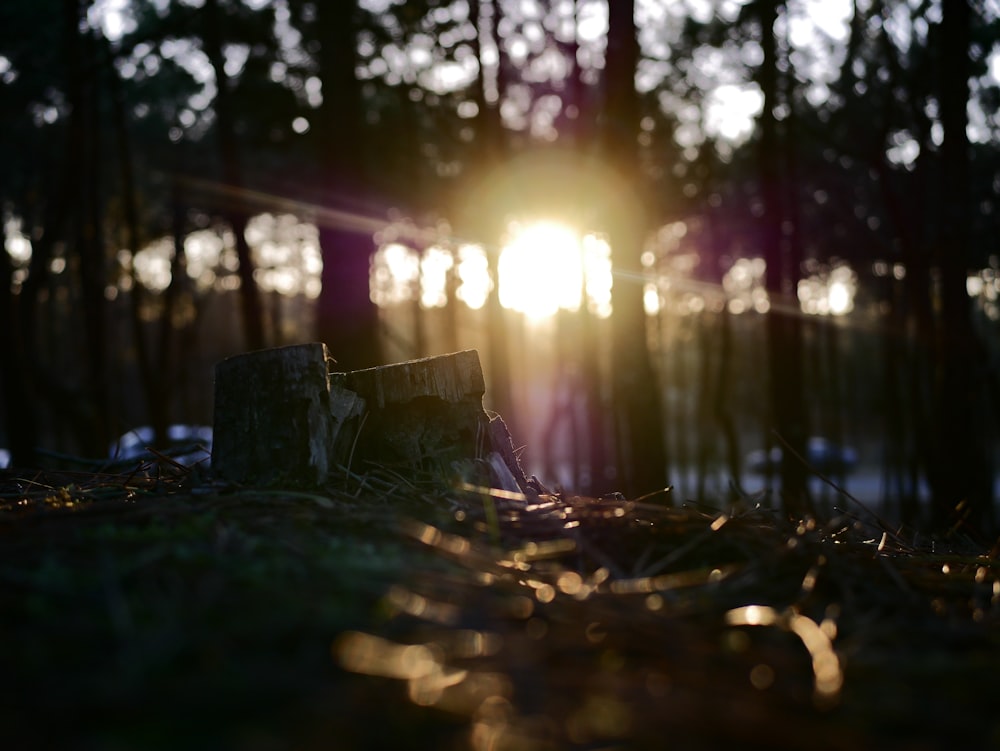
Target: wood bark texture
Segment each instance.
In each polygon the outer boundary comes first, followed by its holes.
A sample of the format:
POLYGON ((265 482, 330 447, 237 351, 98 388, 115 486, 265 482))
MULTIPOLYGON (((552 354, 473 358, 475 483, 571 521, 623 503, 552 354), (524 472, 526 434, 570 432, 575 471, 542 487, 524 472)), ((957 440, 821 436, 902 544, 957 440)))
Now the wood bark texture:
POLYGON ((329 355, 324 344, 314 343, 256 351, 228 358, 216 365, 213 467, 224 479, 247 484, 270 484, 289 481, 299 484, 323 483, 329 475, 336 427, 331 415, 328 370, 329 355))

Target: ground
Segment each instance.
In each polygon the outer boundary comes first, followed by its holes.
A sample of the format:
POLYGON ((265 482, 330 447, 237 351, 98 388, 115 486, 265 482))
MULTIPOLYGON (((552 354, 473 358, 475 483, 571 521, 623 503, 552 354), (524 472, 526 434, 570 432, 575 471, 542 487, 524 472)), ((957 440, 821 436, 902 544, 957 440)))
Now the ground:
POLYGON ((898 749, 983 748, 1000 745, 993 689, 1000 666, 1000 566, 990 552, 961 537, 917 538, 872 518, 840 510, 818 520, 790 520, 749 498, 726 512, 689 506, 668 493, 636 501, 545 496, 527 500, 382 467, 342 474, 321 489, 237 488, 165 460, 99 472, 9 470, 0 476, 0 628, 5 695, 0 714, 7 749, 484 749, 641 748, 898 749))

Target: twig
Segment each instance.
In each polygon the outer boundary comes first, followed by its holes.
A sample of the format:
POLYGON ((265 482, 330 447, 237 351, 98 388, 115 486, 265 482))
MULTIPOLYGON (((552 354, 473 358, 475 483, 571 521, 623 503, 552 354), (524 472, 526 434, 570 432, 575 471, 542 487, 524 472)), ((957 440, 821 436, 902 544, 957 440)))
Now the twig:
POLYGON ((356 447, 362 430, 364 426, 369 413, 365 412, 362 416, 357 430, 353 439, 351 449, 349 453, 347 464, 347 470, 349 474, 350 472, 356 447))
POLYGON ((856 504, 873 517, 882 529, 888 531, 890 528, 881 517, 865 504, 850 493, 842 486, 815 468, 784 439, 777 431, 773 431, 773 435, 782 445, 794 457, 811 473, 832 488, 837 492, 856 504))

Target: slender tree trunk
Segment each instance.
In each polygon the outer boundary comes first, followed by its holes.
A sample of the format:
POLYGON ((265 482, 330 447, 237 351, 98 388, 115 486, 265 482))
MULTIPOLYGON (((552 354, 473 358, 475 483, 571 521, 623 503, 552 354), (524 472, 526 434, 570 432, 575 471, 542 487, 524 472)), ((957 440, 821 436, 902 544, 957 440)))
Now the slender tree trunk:
MULTIPOLYGON (((739 439, 732 411, 732 382, 733 352, 732 315, 729 310, 728 299, 723 299, 719 312, 714 315, 717 328, 718 362, 711 387, 711 421, 721 433, 724 456, 723 460, 729 481, 738 493, 730 492, 731 500, 736 500, 737 494, 742 495, 741 478, 741 461, 739 439)), ((722 225, 711 202, 705 201, 703 209, 712 256, 718 262, 719 254, 724 242, 718 229, 722 225)), ((717 189, 715 168, 713 158, 706 153, 701 157, 706 195, 710 195, 717 189)))
POLYGON ((618 197, 606 218, 616 278, 613 288, 612 390, 618 426, 619 476, 623 492, 633 496, 662 488, 666 483, 666 461, 663 432, 660 385, 652 364, 647 335, 647 322, 643 302, 643 285, 637 281, 643 272, 640 260, 647 224, 637 146, 639 127, 639 103, 634 81, 639 53, 634 14, 635 0, 609 2, 609 22, 605 74, 605 109, 601 135, 604 156, 616 166, 625 185, 632 186, 638 195, 618 197))
POLYGON ((933 497, 932 524, 938 531, 960 522, 992 532, 993 524, 991 477, 983 414, 986 396, 984 385, 985 363, 980 355, 971 317, 971 304, 965 287, 969 261, 968 208, 969 144, 967 135, 970 67, 971 8, 968 0, 942 0, 942 71, 940 97, 944 140, 941 146, 942 179, 941 184, 942 232, 937 247, 937 264, 940 270, 940 313, 935 361, 935 455, 929 476, 933 497))
MULTIPOLYGON (((139 225, 132 149, 120 79, 112 64, 113 57, 110 43, 102 36, 103 51, 108 62, 106 72, 110 87, 112 119, 115 135, 126 244, 129 254, 129 271, 132 286, 129 291, 132 337, 137 368, 146 403, 147 416, 154 435, 154 445, 163 445, 167 435, 169 416, 165 403, 165 370, 170 365, 161 359, 159 363, 153 362, 141 313, 144 291, 134 271, 134 259, 143 241, 139 225)), ((173 201, 176 205, 179 192, 174 178, 173 201)), ((161 325, 169 326, 169 318, 165 315, 161 325)))
POLYGON ((215 75, 217 90, 214 106, 224 182, 236 200, 236 206, 228 211, 226 218, 232 228, 239 264, 240 296, 246 348, 255 351, 264 346, 262 306, 260 292, 254 279, 254 269, 250 250, 245 237, 247 218, 246 210, 240 206, 240 198, 243 187, 243 176, 231 99, 229 78, 225 70, 222 46, 222 19, 218 0, 205 0, 206 28, 204 37, 206 52, 215 75))
POLYGON ((83 28, 88 4, 66 0, 64 21, 67 25, 68 96, 71 112, 68 122, 68 147, 67 164, 63 174, 71 204, 69 213, 73 218, 71 247, 79 275, 79 303, 82 314, 84 375, 82 392, 75 395, 75 415, 82 418, 74 426, 79 447, 86 453, 105 452, 109 438, 108 421, 109 405, 106 374, 107 352, 104 289, 106 279, 102 241, 100 194, 100 132, 98 128, 98 97, 95 77, 82 74, 74 65, 80 60, 93 59, 92 38, 83 28))
POLYGON ((711 430, 714 398, 713 375, 717 366, 714 360, 710 322, 711 314, 707 311, 703 310, 694 314, 695 338, 697 350, 698 394, 697 423, 695 434, 697 443, 696 462, 696 491, 695 496, 699 502, 706 502, 706 482, 711 459, 715 456, 714 430, 711 430))
MULTIPOLYGON (((581 491, 596 496, 615 491, 608 477, 610 448, 608 437, 614 432, 608 429, 608 407, 603 388, 600 358, 599 323, 586 304, 586 279, 582 290, 583 308, 578 314, 582 320, 579 344, 576 354, 579 363, 580 385, 584 398, 583 402, 587 455, 581 491)), ((567 124, 571 126, 567 135, 578 159, 585 164, 594 157, 596 133, 593 128, 594 118, 593 105, 582 77, 582 67, 579 62, 579 22, 580 0, 574 0, 573 7, 574 36, 569 48, 572 64, 572 69, 567 87, 568 103, 576 108, 576 117, 567 124)), ((594 228, 587 226, 590 217, 578 217, 579 229, 586 232, 594 228)))
POLYGON ((35 463, 35 451, 37 438, 36 419, 33 407, 33 396, 20 335, 21 328, 18 311, 21 294, 15 296, 12 291, 13 269, 10 255, 4 250, 0 250, 0 352, 6 353, 0 360, 0 386, 2 390, 6 430, 12 465, 18 467, 32 467, 35 463))
MULTIPOLYGON (((824 348, 825 376, 823 388, 817 390, 825 396, 823 403, 826 409, 825 419, 820 423, 823 427, 823 435, 839 450, 845 446, 844 421, 844 394, 843 381, 845 367, 841 353, 840 328, 836 320, 831 316, 819 322, 817 346, 824 348)), ((829 508, 830 496, 830 489, 824 482, 821 487, 821 500, 825 508, 829 508)), ((831 476, 843 485, 846 481, 846 474, 842 472, 828 472, 831 476)))
POLYGON ((177 392, 171 393, 170 383, 179 391, 175 375, 184 369, 177 367, 177 358, 182 351, 175 344, 177 338, 174 323, 175 313, 188 283, 184 243, 186 230, 184 204, 176 178, 172 187, 171 201, 173 232, 173 256, 171 262, 171 281, 164 292, 163 307, 155 356, 158 373, 155 403, 151 407, 151 414, 155 420, 154 427, 161 432, 156 433, 157 440, 162 442, 167 438, 166 433, 170 421, 171 407, 177 392))
POLYGON ((444 343, 444 351, 449 352, 459 351, 458 320, 459 302, 456 294, 459 285, 458 268, 458 254, 456 248, 449 242, 447 246, 452 255, 453 261, 452 267, 448 270, 446 278, 446 303, 442 313, 442 324, 444 343))
MULTIPOLYGON (((84 134, 88 145, 85 149, 84 169, 80 176, 81 202, 83 206, 79 248, 82 290, 89 361, 89 390, 93 401, 94 419, 85 444, 94 455, 103 456, 110 442, 111 403, 108 376, 109 352, 107 310, 105 291, 108 276, 104 239, 101 175, 104 161, 100 107, 100 89, 97 76, 89 75, 83 93, 87 101, 84 134)), ((85 50, 84 59, 93 59, 95 51, 95 40, 90 33, 81 34, 81 42, 85 50)))
POLYGON ((905 426, 906 384, 901 372, 901 366, 906 360, 906 347, 902 338, 905 330, 905 312, 902 308, 902 295, 897 293, 892 275, 888 273, 886 277, 878 282, 882 292, 880 297, 890 303, 885 330, 876 335, 882 349, 882 365, 883 371, 882 394, 884 429, 883 472, 883 505, 887 507, 891 504, 898 506, 899 518, 902 523, 912 525, 916 522, 918 511, 915 498, 909 491, 905 470, 908 441, 905 426))
MULTIPOLYGON (((894 486, 902 523, 915 524, 919 521, 919 484, 921 467, 929 466, 931 454, 929 437, 933 430, 928 408, 928 349, 933 338, 934 325, 930 293, 931 281, 930 264, 926 240, 929 213, 925 199, 930 181, 928 164, 935 148, 931 141, 929 120, 921 105, 922 97, 911 97, 907 112, 920 150, 909 177, 905 194, 894 188, 894 170, 888 159, 884 145, 894 118, 895 103, 889 98, 882 99, 883 108, 873 119, 883 124, 874 138, 858 132, 858 140, 870 144, 867 160, 875 169, 886 214, 890 220, 899 251, 892 260, 905 262, 905 278, 897 283, 890 274, 883 286, 885 301, 891 306, 886 330, 882 336, 885 374, 884 381, 886 413, 885 456, 886 500, 890 500, 894 486)), ((843 91, 853 94, 854 84, 853 62, 860 48, 868 18, 887 18, 892 8, 883 0, 876 0, 865 14, 861 12, 856 1, 849 56, 841 69, 850 76, 844 79, 843 91)), ((878 24, 878 50, 887 65, 890 77, 884 86, 887 91, 906 87, 911 73, 904 69, 899 59, 899 50, 884 24, 878 24)), ((869 103, 855 102, 855 108, 867 108, 869 103)))
MULTIPOLYGON (((33 243, 27 276, 16 298, 13 318, 17 327, 18 344, 24 389, 23 394, 24 400, 19 406, 24 430, 31 434, 20 438, 25 448, 29 442, 32 449, 20 463, 29 466, 37 459, 35 450, 44 433, 40 426, 44 408, 43 395, 50 391, 52 386, 61 385, 50 373, 50 369, 42 362, 40 342, 40 299, 50 279, 49 270, 56 242, 63 237, 67 223, 68 207, 71 201, 70 185, 55 177, 55 169, 48 165, 45 192, 48 196, 41 211, 41 236, 33 243)), ((58 174, 64 175, 65 166, 58 174)))
POLYGON ((598 320, 588 311, 584 310, 579 313, 583 318, 582 334, 578 356, 580 361, 580 383, 584 396, 584 431, 586 435, 587 456, 581 491, 596 496, 602 495, 615 490, 608 483, 609 457, 607 408, 603 394, 598 341, 598 320))
POLYGON ((795 285, 799 267, 789 255, 783 228, 792 225, 782 206, 782 156, 788 146, 780 136, 775 110, 779 102, 778 52, 775 31, 779 4, 765 0, 759 4, 761 25, 763 59, 758 76, 764 100, 760 123, 759 159, 760 163, 761 197, 764 209, 761 219, 764 256, 767 264, 766 285, 771 301, 771 309, 767 317, 768 351, 773 428, 784 445, 780 470, 781 486, 780 492, 785 511, 795 517, 809 512, 805 468, 787 447, 803 456, 807 433, 802 398, 802 360, 801 323, 794 306, 797 300, 795 285))
POLYGON ((739 438, 732 412, 732 367, 733 359, 732 332, 732 315, 725 303, 718 315, 719 337, 719 361, 715 386, 714 413, 715 422, 721 431, 725 446, 725 459, 730 481, 735 485, 737 491, 742 494, 741 481, 742 471, 739 438))
MULTIPOLYGON (((480 142, 477 163, 473 172, 476 182, 488 181, 492 172, 501 164, 506 148, 504 131, 500 115, 503 87, 501 68, 502 51, 498 31, 500 4, 495 0, 491 4, 492 17, 487 21, 482 14, 483 0, 470 0, 470 21, 478 32, 471 42, 479 64, 478 78, 473 95, 477 106, 477 138, 480 142), (489 38, 496 46, 498 56, 495 101, 489 101, 481 41, 483 37, 489 38)), ((492 212, 488 209, 479 215, 473 231, 482 239, 487 256, 488 270, 495 287, 487 298, 487 344, 490 365, 488 375, 491 404, 504 418, 515 439, 520 435, 518 416, 514 407, 511 371, 509 360, 509 336, 505 312, 499 302, 499 256, 501 251, 505 217, 496 213, 500 210, 494 206, 492 212)))

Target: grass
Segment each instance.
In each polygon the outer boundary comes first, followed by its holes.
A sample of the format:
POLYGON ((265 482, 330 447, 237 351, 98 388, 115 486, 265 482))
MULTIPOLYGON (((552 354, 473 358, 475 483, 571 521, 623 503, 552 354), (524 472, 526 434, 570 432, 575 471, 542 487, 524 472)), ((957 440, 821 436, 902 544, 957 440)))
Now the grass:
POLYGON ((639 501, 542 496, 531 501, 380 467, 349 473, 312 492, 231 487, 163 461, 101 473, 8 471, 0 476, 0 672, 8 686, 0 710, 6 748, 124 749, 629 748, 982 748, 1000 745, 993 690, 1000 667, 1000 562, 962 537, 922 542, 879 521, 838 512, 827 520, 792 520, 749 500, 725 513, 685 505, 665 495, 639 501))

